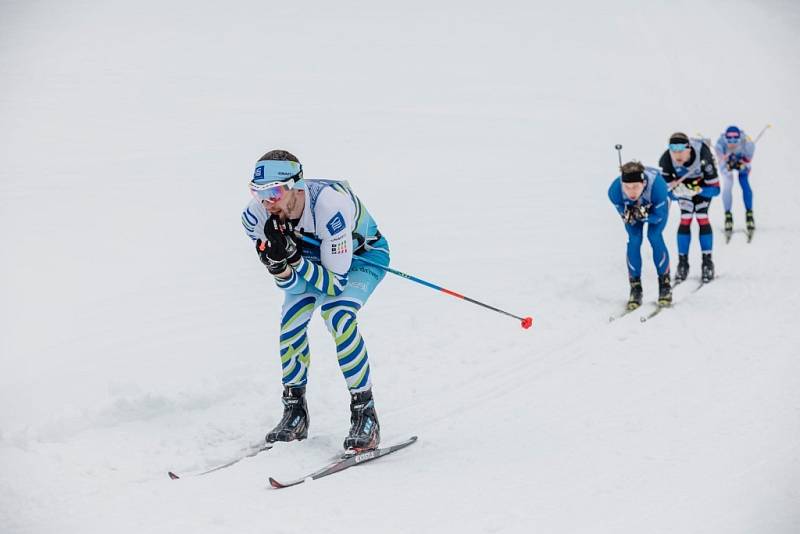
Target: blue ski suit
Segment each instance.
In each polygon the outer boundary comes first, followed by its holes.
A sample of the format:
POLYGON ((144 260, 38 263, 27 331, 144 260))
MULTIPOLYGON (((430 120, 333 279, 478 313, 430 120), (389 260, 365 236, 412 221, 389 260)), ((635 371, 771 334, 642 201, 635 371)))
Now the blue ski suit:
POLYGON ((647 236, 653 251, 653 260, 658 274, 662 275, 670 271, 669 254, 662 235, 667 222, 669 211, 669 198, 666 184, 659 171, 655 168, 645 167, 645 187, 641 196, 635 200, 631 200, 623 193, 621 177, 615 178, 608 191, 608 197, 621 217, 628 208, 646 207, 647 215, 645 219, 624 225, 628 236, 627 249, 627 262, 629 278, 640 278, 642 265, 641 246, 643 241, 644 225, 648 223, 647 236))

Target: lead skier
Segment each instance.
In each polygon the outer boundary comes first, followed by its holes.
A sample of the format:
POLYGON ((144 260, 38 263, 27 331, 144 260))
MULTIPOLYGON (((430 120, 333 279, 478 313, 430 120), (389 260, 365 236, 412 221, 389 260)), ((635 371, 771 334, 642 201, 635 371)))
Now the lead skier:
POLYGON ((279 350, 283 374, 283 416, 275 428, 266 435, 266 442, 302 440, 308 435, 309 417, 305 395, 310 355, 307 333, 307 326, 314 310, 319 307, 326 325, 335 342, 338 362, 351 396, 351 428, 343 444, 346 450, 363 450, 376 448, 380 441, 380 428, 374 405, 367 349, 358 327, 357 314, 386 274, 382 269, 354 261, 354 255, 388 266, 390 260, 388 242, 379 232, 375 221, 345 181, 303 179, 302 166, 295 155, 283 150, 271 150, 259 159, 249 186, 253 198, 243 212, 242 221, 248 236, 255 242, 258 256, 284 294, 281 316, 279 350), (305 245, 296 236, 295 230, 320 241, 320 248, 305 245))
POLYGON ((702 281, 707 282, 714 278, 714 265, 712 260, 713 242, 713 234, 708 215, 711 198, 719 194, 719 180, 715 164, 709 147, 700 139, 689 139, 686 134, 678 132, 670 136, 668 150, 664 152, 659 161, 663 176, 670 190, 670 197, 678 201, 681 212, 681 219, 677 233, 679 259, 674 282, 678 284, 687 278, 689 270, 688 254, 691 240, 691 220, 696 217, 699 227, 699 239, 702 252, 702 281))
POLYGON ((657 169, 646 167, 637 161, 631 161, 621 166, 621 175, 614 179, 608 191, 608 197, 625 223, 625 229, 628 235, 627 250, 627 262, 630 287, 630 294, 627 308, 632 311, 642 305, 641 269, 642 265, 641 248, 643 238, 644 224, 648 223, 647 236, 653 250, 653 260, 658 274, 659 288, 658 306, 669 306, 672 301, 669 254, 663 238, 663 231, 667 222, 669 210, 669 201, 666 183, 657 169))
POLYGON ((733 172, 738 172, 738 180, 742 190, 746 214, 746 225, 748 236, 752 236, 755 229, 753 214, 753 195, 749 180, 751 165, 755 150, 755 143, 741 130, 736 126, 729 126, 725 132, 720 135, 715 145, 717 156, 720 163, 720 168, 723 178, 723 187, 722 194, 725 213, 725 228, 726 239, 729 240, 733 230, 732 204, 733 172))

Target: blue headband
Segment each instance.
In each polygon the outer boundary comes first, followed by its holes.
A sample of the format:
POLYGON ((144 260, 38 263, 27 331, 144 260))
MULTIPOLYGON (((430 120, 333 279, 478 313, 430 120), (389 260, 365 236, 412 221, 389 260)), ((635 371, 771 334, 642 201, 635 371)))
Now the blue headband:
POLYGON ((302 167, 300 163, 292 161, 282 160, 267 160, 257 162, 252 180, 253 185, 262 186, 273 183, 283 183, 291 181, 297 181, 302 178, 302 167))
POLYGON ((676 152, 677 152, 685 150, 689 147, 688 143, 671 143, 668 145, 669 151, 676 152))

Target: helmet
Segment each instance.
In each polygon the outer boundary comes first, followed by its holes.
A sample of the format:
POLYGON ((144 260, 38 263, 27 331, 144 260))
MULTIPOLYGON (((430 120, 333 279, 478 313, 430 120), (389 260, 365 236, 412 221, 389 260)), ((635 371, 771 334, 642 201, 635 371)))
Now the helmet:
POLYGON ((725 134, 725 138, 728 144, 735 144, 739 142, 741 138, 741 130, 736 126, 729 126, 726 130, 725 134))

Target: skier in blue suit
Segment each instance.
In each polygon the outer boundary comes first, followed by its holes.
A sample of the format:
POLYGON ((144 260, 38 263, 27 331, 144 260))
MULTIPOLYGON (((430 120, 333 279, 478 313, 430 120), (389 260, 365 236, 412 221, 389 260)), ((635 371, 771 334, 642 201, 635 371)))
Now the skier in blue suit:
POLYGON ((646 167, 637 161, 631 161, 621 166, 621 175, 613 180, 608 192, 609 199, 622 218, 628 236, 627 251, 627 262, 630 285, 630 295, 627 307, 630 311, 638 308, 642 302, 641 269, 642 265, 641 250, 645 222, 648 226, 647 236, 653 251, 653 258, 658 275, 659 285, 658 306, 669 306, 672 301, 669 254, 663 236, 669 213, 669 200, 667 186, 660 172, 654 168, 646 167))
POLYGON ((748 235, 751 236, 755 228, 753 213, 753 195, 749 180, 751 165, 755 150, 755 143, 741 130, 736 126, 730 126, 724 133, 720 135, 715 145, 715 150, 720 164, 720 168, 723 178, 723 189, 722 194, 725 213, 725 229, 726 239, 730 239, 733 229, 732 205, 733 171, 738 172, 738 180, 743 192, 743 197, 746 213, 746 224, 748 235))

